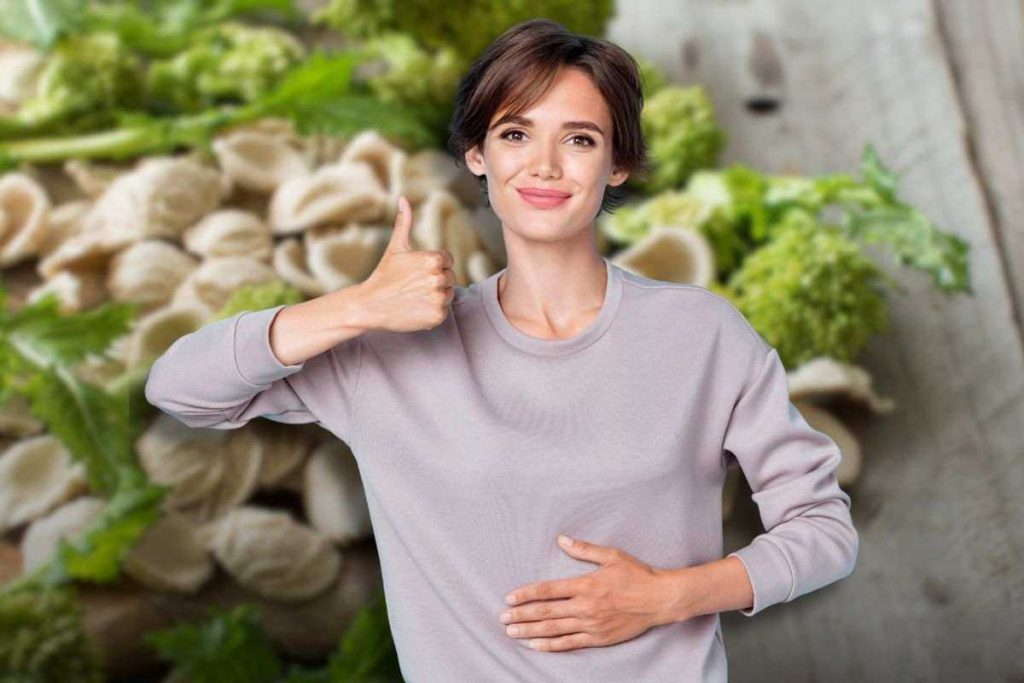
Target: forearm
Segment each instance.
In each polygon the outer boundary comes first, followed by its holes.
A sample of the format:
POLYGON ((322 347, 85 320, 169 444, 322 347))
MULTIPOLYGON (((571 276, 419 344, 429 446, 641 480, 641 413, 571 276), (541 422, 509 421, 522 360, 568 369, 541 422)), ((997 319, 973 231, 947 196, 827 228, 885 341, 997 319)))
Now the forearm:
POLYGON ((742 561, 735 557, 727 557, 704 564, 662 571, 664 591, 663 600, 666 606, 665 623, 682 621, 698 616, 726 611, 751 608, 754 599, 753 587, 742 561))
POLYGON ((359 335, 372 328, 365 318, 365 310, 361 299, 362 293, 358 284, 303 302, 287 306, 279 312, 270 328, 270 342, 273 353, 283 365, 294 365, 303 362, 348 339, 359 335))

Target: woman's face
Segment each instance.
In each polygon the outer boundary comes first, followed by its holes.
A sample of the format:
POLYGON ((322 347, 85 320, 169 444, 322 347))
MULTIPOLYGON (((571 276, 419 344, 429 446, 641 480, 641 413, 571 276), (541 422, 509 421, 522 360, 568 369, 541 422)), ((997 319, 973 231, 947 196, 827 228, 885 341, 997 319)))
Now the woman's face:
POLYGON ((568 66, 562 69, 549 92, 516 120, 503 120, 505 109, 497 112, 490 123, 482 154, 476 145, 466 153, 466 165, 475 175, 486 174, 489 203, 505 228, 531 240, 556 241, 590 228, 599 211, 606 185, 618 186, 628 178, 628 171, 612 171, 611 117, 606 102, 585 71, 568 66), (569 194, 569 198, 552 208, 538 207, 519 194, 518 188, 540 188, 569 194), (580 122, 589 122, 597 128, 590 128, 580 122))

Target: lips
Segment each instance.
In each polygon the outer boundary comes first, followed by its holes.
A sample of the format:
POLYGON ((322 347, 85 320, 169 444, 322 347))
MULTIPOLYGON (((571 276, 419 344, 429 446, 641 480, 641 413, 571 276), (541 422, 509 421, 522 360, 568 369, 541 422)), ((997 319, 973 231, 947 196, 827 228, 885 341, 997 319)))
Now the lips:
POLYGON ((522 199, 533 207, 543 209, 552 209, 561 206, 567 202, 571 195, 559 192, 555 192, 553 196, 546 194, 538 194, 533 191, 526 191, 516 189, 522 199))
POLYGON ((533 196, 557 198, 563 199, 572 195, 569 193, 553 190, 537 188, 517 188, 519 192, 533 196))

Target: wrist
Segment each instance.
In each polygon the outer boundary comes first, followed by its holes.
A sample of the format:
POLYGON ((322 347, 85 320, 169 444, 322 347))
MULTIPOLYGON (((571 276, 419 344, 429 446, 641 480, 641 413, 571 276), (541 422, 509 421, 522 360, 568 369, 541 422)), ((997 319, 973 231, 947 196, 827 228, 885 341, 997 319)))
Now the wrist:
POLYGON ((663 608, 658 621, 658 625, 684 621, 694 616, 690 601, 692 594, 689 587, 691 567, 684 567, 675 569, 658 570, 659 580, 662 587, 659 603, 663 608))
POLYGON ((332 308, 334 312, 335 330, 343 340, 377 328, 370 314, 371 308, 365 304, 365 290, 360 282, 328 294, 332 308))

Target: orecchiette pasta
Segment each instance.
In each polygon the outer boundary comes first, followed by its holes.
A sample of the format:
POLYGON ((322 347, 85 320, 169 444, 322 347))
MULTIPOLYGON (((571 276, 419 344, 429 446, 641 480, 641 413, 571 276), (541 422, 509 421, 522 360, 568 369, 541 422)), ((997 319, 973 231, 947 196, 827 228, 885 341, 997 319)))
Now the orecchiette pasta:
POLYGON ((155 157, 142 160, 133 170, 117 177, 98 199, 85 220, 84 232, 99 231, 113 237, 126 237, 130 242, 152 237, 180 238, 186 228, 219 205, 230 189, 230 183, 216 170, 187 157, 155 157))
POLYGON ((225 430, 190 428, 165 413, 157 416, 137 440, 136 447, 142 466, 153 481, 172 487, 166 500, 168 507, 184 512, 197 521, 205 521, 219 517, 248 498, 255 488, 261 465, 262 452, 259 442, 249 433, 243 430, 225 430))
POLYGON ((268 282, 280 279, 271 266, 257 259, 246 256, 225 256, 206 259, 182 281, 172 297, 172 304, 176 306, 196 306, 207 311, 211 315, 220 309, 236 290, 246 285, 268 282))
POLYGON ((312 433, 298 425, 285 425, 268 420, 255 420, 241 428, 252 431, 253 435, 261 444, 262 454, 261 468, 258 479, 259 485, 265 487, 276 487, 290 474, 304 463, 315 444, 312 433))
POLYGON ((402 183, 405 165, 408 159, 407 153, 383 137, 377 130, 368 129, 360 132, 351 139, 342 152, 338 160, 338 164, 346 164, 364 162, 371 166, 380 184, 387 193, 386 205, 396 207, 399 194, 402 190, 402 183))
POLYGON ((199 261, 174 244, 161 239, 147 239, 133 244, 111 258, 106 285, 115 300, 138 302, 144 311, 149 311, 170 301, 175 291, 191 272, 198 268, 199 261))
POLYGON ((82 192, 89 197, 94 198, 102 195, 117 177, 131 170, 122 165, 100 165, 81 159, 71 159, 64 163, 63 170, 75 183, 82 192))
POLYGON ((56 293, 61 303, 60 308, 62 312, 68 313, 86 310, 109 298, 108 293, 104 285, 104 277, 102 271, 92 270, 60 270, 47 280, 29 291, 27 298, 27 302, 33 302, 50 292, 56 293))
POLYGON ((873 380, 869 372, 863 367, 824 356, 820 356, 807 361, 787 373, 791 400, 797 401, 830 401, 841 397, 861 403, 877 413, 891 412, 895 407, 895 401, 890 397, 884 397, 878 394, 873 387, 873 380))
POLYGON ((0 267, 6 267, 39 255, 48 235, 48 222, 51 203, 42 185, 33 178, 23 173, 11 172, 0 177, 0 267))
POLYGON ((49 216, 47 236, 40 248, 40 255, 44 256, 50 254, 61 244, 81 232, 84 219, 92 205, 92 201, 88 199, 76 199, 57 205, 51 209, 49 216))
POLYGON ((424 249, 446 249, 453 255, 456 284, 463 286, 468 285, 469 281, 466 275, 465 261, 469 254, 480 249, 480 241, 473 227, 470 214, 451 193, 443 190, 433 190, 419 207, 411 233, 419 246, 424 249))
POLYGON ((273 257, 273 266, 275 271, 288 283, 296 288, 308 297, 315 297, 326 293, 326 287, 309 270, 307 258, 307 249, 303 240, 297 237, 292 237, 283 240, 275 247, 273 257))
POLYGON ((207 316, 206 310, 189 307, 165 306, 145 315, 138 319, 130 337, 126 351, 126 364, 130 367, 135 367, 149 363, 161 355, 180 337, 201 327, 207 316))
POLYGON ((326 134, 314 134, 300 137, 300 147, 304 156, 311 168, 317 168, 326 164, 336 163, 347 144, 345 139, 336 135, 326 134))
POLYGON ((338 439, 320 444, 311 455, 304 468, 304 507, 311 524, 334 541, 344 545, 372 535, 372 527, 366 500, 356 460, 348 446, 338 439))
POLYGON ((73 461, 70 453, 57 438, 49 434, 43 434, 20 439, 0 454, 0 532, 39 517, 63 502, 84 491, 87 486, 83 464, 73 461))
POLYGON ((498 268, 489 254, 482 250, 476 250, 469 254, 466 259, 465 266, 465 271, 470 282, 479 282, 485 279, 495 272, 498 268))
POLYGON ((715 277, 715 262, 714 253, 709 241, 698 230, 686 227, 656 225, 644 238, 617 254, 612 261, 624 269, 650 278, 707 287, 715 277))
POLYGON ((481 199, 477 178, 457 165, 450 154, 442 150, 434 148, 427 148, 410 155, 402 170, 401 186, 398 193, 407 197, 414 207, 424 200, 433 190, 442 190, 450 192, 463 203, 473 207, 479 206, 481 199))
POLYGON ((273 248, 273 238, 269 228, 256 213, 235 208, 227 208, 213 212, 185 231, 182 238, 186 250, 205 257, 232 256, 247 256, 264 261, 270 261, 273 248))
POLYGON ((248 506, 241 506, 230 511, 224 518, 206 527, 207 546, 221 565, 243 586, 266 598, 284 601, 300 601, 311 597, 328 588, 335 580, 341 565, 341 556, 327 537, 313 529, 298 522, 285 512, 248 506))
POLYGON ((793 400, 793 404, 808 423, 810 427, 825 434, 831 438, 840 450, 842 458, 835 472, 837 483, 844 488, 854 485, 860 475, 863 461, 862 450, 857 438, 845 425, 841 420, 820 406, 798 400, 793 400))
POLYGON ((375 268, 385 250, 391 234, 391 228, 363 226, 351 222, 347 227, 328 233, 317 233, 307 232, 304 236, 306 244, 306 257, 309 270, 323 286, 326 291, 334 291, 364 280, 375 268))
POLYGON ((507 263, 507 253, 505 248, 501 221, 491 207, 476 207, 471 210, 469 220, 474 227, 482 247, 495 263, 502 264, 507 263))
POLYGON ((28 572, 49 561, 56 550, 61 539, 73 540, 78 536, 102 513, 106 506, 106 501, 100 498, 91 496, 82 496, 61 506, 46 516, 38 519, 28 526, 20 546, 23 559, 23 571, 28 572))
POLYGON ((326 165, 317 169, 311 175, 289 179, 280 185, 272 196, 268 210, 270 226, 275 234, 289 234, 301 232, 313 226, 330 223, 343 224, 351 221, 374 220, 382 216, 388 203, 388 195, 369 163, 361 161, 326 165))
POLYGON ((100 224, 88 220, 95 208, 95 204, 81 222, 81 231, 62 242, 37 263, 37 272, 45 278, 52 278, 60 271, 65 269, 86 270, 101 270, 107 267, 112 256, 136 240, 131 235, 124 233, 117 234, 105 232, 100 224))
POLYGON ((255 130, 237 130, 216 138, 212 144, 213 151, 223 172, 239 187, 259 192, 273 192, 281 183, 290 178, 309 175, 310 168, 305 156, 283 135, 255 130))
POLYGON ((137 543, 124 557, 124 570, 142 584, 152 589, 184 593, 195 593, 212 575, 214 567, 213 560, 199 537, 197 524, 185 516, 172 510, 166 510, 156 522, 145 530, 137 543))

